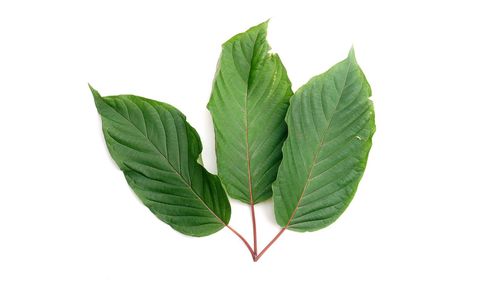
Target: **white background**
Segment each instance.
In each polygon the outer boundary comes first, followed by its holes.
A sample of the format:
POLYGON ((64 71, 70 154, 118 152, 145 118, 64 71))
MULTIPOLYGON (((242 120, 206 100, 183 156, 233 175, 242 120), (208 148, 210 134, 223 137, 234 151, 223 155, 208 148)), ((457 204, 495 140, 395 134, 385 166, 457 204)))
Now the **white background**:
MULTIPOLYGON (((2 1, 0 7, 0 280, 344 280, 500 280, 500 112, 500 65, 499 8, 491 1, 344 1, 174 1, 2 1), (351 45, 355 46, 358 60, 372 86, 376 112, 377 130, 367 169, 354 201, 338 222, 323 230, 304 234, 287 231, 258 263, 253 263, 242 243, 227 228, 207 238, 191 238, 179 234, 155 218, 135 197, 107 153, 100 128, 100 122, 87 86, 88 81, 104 95, 131 93, 167 102, 182 110, 201 136, 204 145, 203 158, 209 170, 215 172, 213 128, 206 106, 221 45, 229 37, 269 18, 269 42, 286 65, 294 90, 345 57, 351 45)), ((258 206, 259 241, 261 249, 277 232, 270 202, 258 206)), ((233 202, 232 225, 250 239, 250 219, 247 206, 233 202)))

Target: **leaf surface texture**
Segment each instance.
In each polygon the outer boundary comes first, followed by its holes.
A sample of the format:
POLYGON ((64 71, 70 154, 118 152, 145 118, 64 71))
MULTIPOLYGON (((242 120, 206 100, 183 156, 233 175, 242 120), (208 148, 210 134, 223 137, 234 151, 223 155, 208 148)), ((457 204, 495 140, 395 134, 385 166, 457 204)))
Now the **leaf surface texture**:
POLYGON ((291 100, 286 119, 288 127, 288 136, 283 147, 283 158, 276 181, 273 185, 275 214, 278 224, 283 227, 300 232, 317 230, 326 227, 335 221, 347 207, 354 195, 365 168, 375 126, 373 105, 370 99, 371 89, 355 58, 353 49, 347 58, 324 73, 313 78, 298 90, 291 100))
POLYGON ((270 47, 266 41, 267 29, 267 21, 235 36, 223 44, 221 53, 213 85, 212 94, 207 107, 211 112, 215 129, 218 173, 227 191, 230 196, 246 203, 258 203, 272 197, 272 183, 276 178, 278 167, 282 158, 282 145, 288 133, 284 119, 292 93, 291 85, 285 69, 278 55, 269 53, 270 47))
POLYGON ((202 166, 197 161, 202 150, 202 146, 198 134, 188 123, 184 115, 175 108, 167 104, 136 96, 125 95, 101 97, 97 91, 91 88, 97 109, 102 119, 102 128, 108 149, 112 157, 123 172, 128 183, 139 198, 156 216, 176 230, 187 235, 196 236, 205 236, 216 232, 225 226, 229 222, 231 211, 228 199, 218 177, 211 174, 202 166))

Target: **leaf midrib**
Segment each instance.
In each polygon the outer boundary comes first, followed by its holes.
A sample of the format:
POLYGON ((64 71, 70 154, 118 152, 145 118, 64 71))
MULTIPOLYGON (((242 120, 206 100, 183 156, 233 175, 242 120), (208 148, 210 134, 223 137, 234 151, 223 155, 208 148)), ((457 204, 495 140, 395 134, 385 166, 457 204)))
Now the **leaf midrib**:
MULTIPOLYGON (((180 173, 180 172, 175 169, 173 165, 169 160, 156 146, 147 135, 144 134, 134 123, 113 107, 108 104, 109 107, 111 108, 118 114, 131 124, 150 144, 159 154, 163 156, 163 157, 172 169, 182 180, 186 186, 195 196, 210 213, 216 218, 225 226, 227 226, 227 225, 222 219, 217 216, 213 210, 211 210, 201 198, 193 189, 191 184, 189 184, 186 180, 180 173)), ((164 126, 162 121, 160 120, 161 121, 163 127, 164 126)), ((103 100, 105 103, 104 99, 103 100)), ((145 123, 145 118, 144 121, 145 123)))
POLYGON ((245 102, 244 106, 245 114, 245 140, 246 150, 247 170, 248 182, 249 192, 249 196, 250 204, 252 205, 254 204, 253 199, 253 189, 252 184, 251 167, 249 146, 249 142, 248 131, 249 131, 248 124, 248 110, 247 106, 248 102, 248 84, 246 85, 245 96, 245 102))
MULTIPOLYGON (((258 66, 259 62, 257 62, 255 66, 253 63, 253 60, 255 56, 257 40, 258 40, 260 34, 257 34, 252 50, 252 55, 250 59, 249 58, 250 64, 250 68, 247 79, 246 78, 247 83, 245 83, 245 94, 244 92, 245 98, 244 108, 245 116, 245 139, 246 151, 247 169, 249 196, 250 205, 254 205, 253 196, 252 176, 251 169, 251 163, 249 143, 249 137, 248 114, 248 97, 250 85, 250 79, 253 72, 258 66)), ((234 54, 233 57, 234 59, 234 54)))

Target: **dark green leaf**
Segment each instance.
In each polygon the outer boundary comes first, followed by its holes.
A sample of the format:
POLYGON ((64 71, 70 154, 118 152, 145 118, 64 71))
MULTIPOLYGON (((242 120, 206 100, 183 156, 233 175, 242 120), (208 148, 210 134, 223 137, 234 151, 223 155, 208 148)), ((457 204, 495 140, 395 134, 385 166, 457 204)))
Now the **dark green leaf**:
POLYGON ((266 40, 267 30, 267 21, 235 36, 223 44, 220 58, 213 85, 212 94, 208 106, 213 118, 215 130, 218 173, 230 196, 247 203, 258 203, 271 197, 272 193, 271 184, 275 180, 279 164, 282 158, 282 145, 286 135, 286 126, 284 119, 289 103, 289 99, 292 94, 291 85, 284 67, 279 57, 275 54, 269 54, 270 48, 266 40))
POLYGON ((128 95, 101 97, 97 91, 91 88, 95 101, 96 106, 102 118, 102 127, 107 146, 112 157, 123 172, 129 184, 140 199, 157 217, 181 233, 193 236, 205 236, 216 232, 222 228, 229 222, 231 210, 227 197, 217 176, 212 175, 197 163, 202 147, 199 137, 196 132, 187 122, 184 115, 170 105, 136 96, 128 95))
POLYGON ((296 231, 313 231, 326 227, 335 221, 347 207, 354 195, 365 168, 375 126, 373 105, 370 99, 371 89, 355 58, 353 49, 347 59, 339 63, 326 72, 313 78, 292 97, 286 119, 288 127, 288 137, 283 146, 283 160, 280 166, 277 179, 273 186, 276 219, 281 226, 296 231))

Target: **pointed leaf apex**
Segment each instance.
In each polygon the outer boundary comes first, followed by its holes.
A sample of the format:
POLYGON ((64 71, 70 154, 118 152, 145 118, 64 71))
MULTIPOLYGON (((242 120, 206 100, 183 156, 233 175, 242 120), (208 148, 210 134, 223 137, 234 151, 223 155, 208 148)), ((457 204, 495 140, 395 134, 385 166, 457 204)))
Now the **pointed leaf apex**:
POLYGON ((258 32, 262 32, 262 31, 267 34, 269 20, 271 19, 269 19, 265 21, 248 29, 245 33, 249 32, 253 32, 257 31, 258 32))
POLYGON ((88 83, 88 86, 92 93, 94 97, 94 98, 99 97, 100 97, 100 96, 99 92, 92 87, 90 83, 88 83))
POLYGON ((252 34, 261 33, 265 35, 267 35, 267 30, 269 19, 261 23, 251 27, 245 31, 241 33, 238 33, 222 44, 222 48, 223 47, 227 45, 230 45, 236 41, 241 40, 245 35, 252 34))
POLYGON ((88 85, 90 89, 94 99, 94 102, 99 112, 100 105, 103 101, 104 100, 97 90, 93 88, 90 84, 89 82, 88 85))
POLYGON ((261 28, 267 31, 268 26, 270 19, 270 18, 265 21, 249 29, 257 28, 261 28))
POLYGON ((348 56, 348 59, 354 62, 356 62, 355 52, 354 50, 354 46, 351 46, 348 56))

